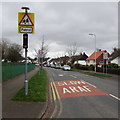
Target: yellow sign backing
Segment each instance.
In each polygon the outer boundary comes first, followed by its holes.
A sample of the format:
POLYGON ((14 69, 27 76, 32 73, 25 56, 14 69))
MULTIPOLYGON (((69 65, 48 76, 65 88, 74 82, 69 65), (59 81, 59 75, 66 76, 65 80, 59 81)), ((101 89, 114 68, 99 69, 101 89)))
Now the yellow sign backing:
POLYGON ((18 33, 24 33, 33 34, 34 32, 34 13, 29 13, 19 12, 18 15, 18 33))

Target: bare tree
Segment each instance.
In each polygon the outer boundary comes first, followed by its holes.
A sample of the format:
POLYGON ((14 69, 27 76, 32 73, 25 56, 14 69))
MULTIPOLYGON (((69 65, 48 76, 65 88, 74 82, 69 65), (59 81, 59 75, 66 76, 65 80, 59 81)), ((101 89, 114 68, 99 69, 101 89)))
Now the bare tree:
POLYGON ((71 59, 72 59, 71 61, 72 65, 75 61, 75 55, 77 55, 78 49, 78 45, 75 41, 73 44, 69 45, 66 51, 66 52, 71 59))
MULTIPOLYGON (((49 51, 49 46, 44 39, 44 35, 43 37, 42 42, 40 45, 39 51, 40 50, 42 50, 44 54, 43 57, 45 58, 47 55, 49 51)), ((38 57, 38 50, 34 49, 35 53, 35 55, 34 53, 35 57, 38 57)))

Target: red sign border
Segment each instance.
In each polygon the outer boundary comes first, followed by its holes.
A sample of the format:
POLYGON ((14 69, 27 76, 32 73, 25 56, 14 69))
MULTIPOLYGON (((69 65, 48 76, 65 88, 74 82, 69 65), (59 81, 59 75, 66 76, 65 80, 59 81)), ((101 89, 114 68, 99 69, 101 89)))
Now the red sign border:
POLYGON ((26 12, 23 17, 19 23, 19 26, 34 26, 34 25, 29 16, 26 12), (20 25, 20 24, 26 15, 27 15, 29 19, 32 24, 33 25, 20 25))

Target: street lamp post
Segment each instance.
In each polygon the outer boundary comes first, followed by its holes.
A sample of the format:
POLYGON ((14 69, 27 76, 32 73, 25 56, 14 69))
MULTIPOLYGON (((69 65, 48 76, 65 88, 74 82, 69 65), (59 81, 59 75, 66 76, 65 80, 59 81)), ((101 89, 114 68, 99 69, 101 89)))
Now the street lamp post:
POLYGON ((96 72, 96 35, 92 33, 91 33, 88 35, 93 35, 95 38, 95 74, 96 72))

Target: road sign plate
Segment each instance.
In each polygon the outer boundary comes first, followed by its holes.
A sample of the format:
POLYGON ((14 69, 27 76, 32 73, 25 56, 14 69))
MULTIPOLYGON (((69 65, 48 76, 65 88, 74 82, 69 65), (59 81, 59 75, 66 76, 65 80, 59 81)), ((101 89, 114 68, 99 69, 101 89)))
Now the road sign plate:
POLYGON ((18 15, 18 33, 24 33, 33 34, 34 32, 34 13, 29 13, 19 12, 18 15))
POLYGON ((27 33, 25 32, 29 33, 32 33, 32 27, 20 27, 20 32, 23 33, 27 33))
POLYGON ((100 65, 104 65, 104 61, 100 61, 99 63, 100 65))
POLYGON ((108 54, 109 53, 105 52, 103 54, 103 59, 108 59, 108 54))
POLYGON ((43 58, 44 54, 44 51, 42 50, 38 50, 38 56, 39 58, 43 58))
POLYGON ((43 50, 39 50, 38 53, 39 55, 43 55, 44 54, 43 50))
POLYGON ((102 91, 98 89, 94 86, 82 80, 68 80, 66 81, 61 81, 57 82, 57 80, 55 83, 56 87, 61 98, 72 97, 86 96, 101 95, 107 95, 107 93, 103 92, 102 91))

